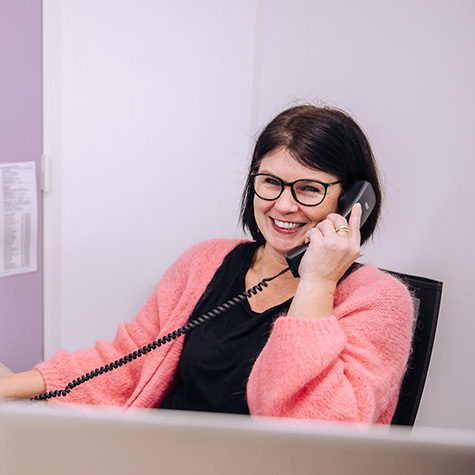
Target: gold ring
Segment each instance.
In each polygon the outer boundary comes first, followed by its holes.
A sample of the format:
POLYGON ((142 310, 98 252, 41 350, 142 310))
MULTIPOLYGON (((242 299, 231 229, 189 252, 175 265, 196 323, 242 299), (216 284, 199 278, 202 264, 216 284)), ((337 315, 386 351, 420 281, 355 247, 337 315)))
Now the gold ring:
POLYGON ((335 229, 335 233, 337 233, 341 231, 345 231, 349 233, 350 230, 348 226, 344 225, 343 226, 339 226, 339 227, 335 229))

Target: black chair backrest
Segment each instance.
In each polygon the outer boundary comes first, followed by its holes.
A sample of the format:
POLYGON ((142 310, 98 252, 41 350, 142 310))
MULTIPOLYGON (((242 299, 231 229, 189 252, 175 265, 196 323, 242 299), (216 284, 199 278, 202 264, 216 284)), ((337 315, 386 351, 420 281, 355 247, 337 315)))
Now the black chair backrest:
POLYGON ((413 426, 416 417, 422 395, 430 360, 435 337, 443 286, 443 282, 421 277, 389 271, 388 272, 398 278, 406 284, 416 298, 416 317, 412 347, 412 353, 409 359, 408 366, 403 380, 397 405, 391 424, 413 426))

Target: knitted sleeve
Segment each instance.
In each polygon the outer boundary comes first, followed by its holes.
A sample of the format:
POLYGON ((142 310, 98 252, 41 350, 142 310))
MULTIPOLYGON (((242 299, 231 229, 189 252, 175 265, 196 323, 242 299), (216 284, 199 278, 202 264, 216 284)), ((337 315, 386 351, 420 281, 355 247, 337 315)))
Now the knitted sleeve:
MULTIPOLYGON (((158 317, 157 298, 158 289, 156 288, 146 303, 139 311, 136 317, 129 323, 120 323, 113 341, 98 340, 95 346, 90 348, 71 353, 64 349, 59 351, 47 361, 38 365, 36 369, 42 373, 48 391, 60 390, 65 388, 68 383, 85 374, 115 361, 142 346, 153 341, 160 330, 160 322, 158 317)), ((142 357, 111 372, 99 376, 73 389, 69 395, 53 400, 58 403, 69 403, 90 404, 118 406, 125 405, 138 383, 145 359, 142 357)))
POLYGON ((274 325, 268 342, 253 366, 247 388, 249 409, 252 415, 274 416, 365 423, 389 423, 395 408, 400 385, 410 351, 414 316, 413 303, 410 293, 403 284, 391 276, 371 266, 364 266, 351 274, 337 288, 333 315, 323 319, 310 320, 291 315, 278 318, 274 325))
MULTIPOLYGON (((87 373, 117 360, 186 324, 190 314, 224 257, 239 242, 228 240, 211 240, 195 245, 182 255, 166 272, 146 303, 129 323, 120 323, 113 341, 98 340, 94 347, 71 353, 65 350, 60 351, 47 361, 37 366, 46 381, 47 391, 64 389, 69 382, 87 373)), ((100 375, 73 389, 70 394, 63 398, 59 398, 56 402, 106 405, 152 407, 167 389, 173 379, 183 343, 183 338, 179 338, 110 372, 100 375)))

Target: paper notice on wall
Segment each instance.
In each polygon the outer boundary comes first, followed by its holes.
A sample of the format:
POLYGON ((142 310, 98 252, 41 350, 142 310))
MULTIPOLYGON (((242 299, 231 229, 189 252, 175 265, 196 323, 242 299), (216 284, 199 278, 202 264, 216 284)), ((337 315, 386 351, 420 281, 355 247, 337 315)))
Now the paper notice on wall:
POLYGON ((37 271, 38 208, 37 203, 36 170, 35 162, 20 162, 0 164, 0 277, 37 271))

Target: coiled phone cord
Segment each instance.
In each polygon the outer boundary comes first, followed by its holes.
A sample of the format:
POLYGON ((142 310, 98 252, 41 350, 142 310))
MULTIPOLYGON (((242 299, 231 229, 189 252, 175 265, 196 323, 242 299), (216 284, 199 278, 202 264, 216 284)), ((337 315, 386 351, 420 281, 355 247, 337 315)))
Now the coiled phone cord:
POLYGON ((246 299, 250 298, 268 286, 267 282, 270 282, 290 270, 288 266, 276 275, 272 277, 264 279, 250 289, 236 296, 212 310, 188 323, 180 328, 148 344, 121 358, 85 374, 70 382, 64 389, 51 391, 38 395, 30 399, 30 401, 44 401, 48 399, 67 396, 74 388, 92 379, 101 374, 106 373, 126 364, 152 351, 186 333, 198 326, 223 313, 246 299))

